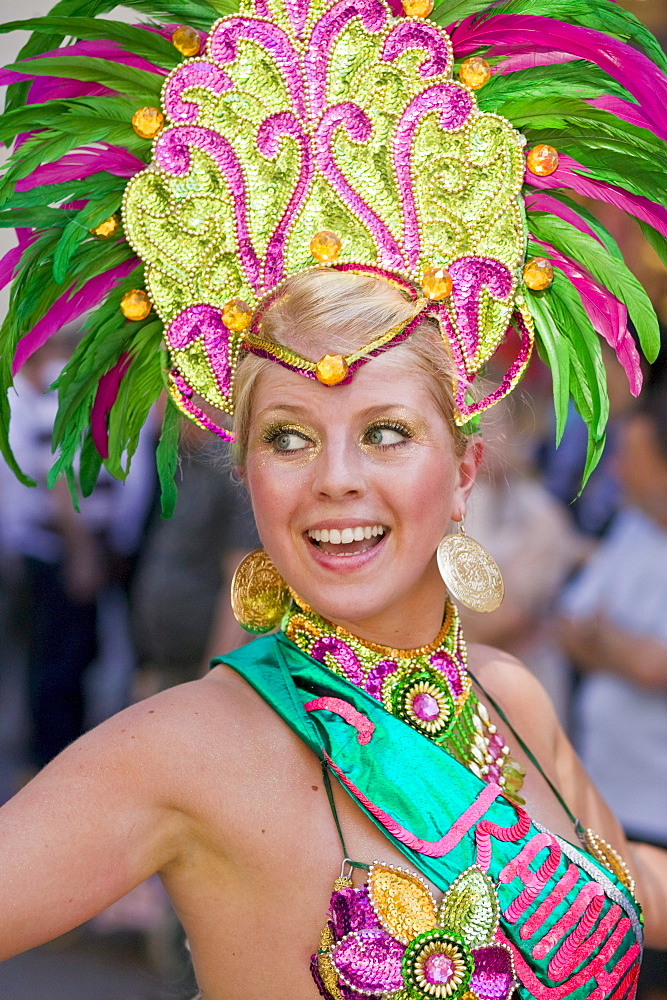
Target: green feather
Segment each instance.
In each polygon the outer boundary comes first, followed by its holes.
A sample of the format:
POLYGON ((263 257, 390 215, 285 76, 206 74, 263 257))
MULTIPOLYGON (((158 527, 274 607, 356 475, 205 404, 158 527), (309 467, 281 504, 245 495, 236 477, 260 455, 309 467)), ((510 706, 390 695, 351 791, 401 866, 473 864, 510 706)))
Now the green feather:
POLYGON ((650 362, 655 361, 660 347, 660 334, 658 320, 649 298, 637 279, 621 260, 609 255, 597 241, 565 221, 545 213, 528 212, 530 230, 535 237, 550 244, 556 249, 584 267, 596 281, 608 289, 617 298, 625 304, 637 332, 643 352, 650 362))
POLYGON ((76 214, 74 211, 48 207, 36 207, 0 211, 0 228, 24 228, 45 229, 53 226, 60 228, 67 226, 68 222, 76 214))
POLYGON ((85 240, 91 239, 90 230, 99 225, 120 209, 122 194, 116 191, 111 191, 101 198, 90 202, 71 219, 64 231, 55 250, 53 264, 53 277, 58 284, 62 284, 65 280, 72 256, 77 247, 85 240))
POLYGON ((539 354, 551 370, 556 426, 556 445, 560 444, 563 435, 568 414, 570 373, 569 347, 563 340, 550 312, 543 302, 544 292, 526 295, 526 303, 535 323, 536 339, 539 354))
POLYGON ((102 465, 102 459, 94 444, 90 430, 84 436, 81 447, 80 458, 79 481, 82 494, 85 497, 90 496, 95 488, 102 465))
POLYGON ((9 199, 3 204, 5 209, 53 205, 63 202, 86 200, 104 195, 109 191, 118 191, 122 193, 127 185, 127 179, 107 172, 98 172, 80 180, 63 181, 57 184, 47 185, 41 184, 22 192, 15 191, 9 199))
MULTIPOLYGON (((610 254, 622 262, 624 258, 618 244, 605 227, 587 207, 576 202, 562 191, 549 189, 546 193, 551 197, 561 202, 579 215, 584 222, 591 228, 610 254)), ((531 192, 536 189, 528 188, 531 192)))
MULTIPOLYGON (((32 18, 0 24, 0 33, 8 33, 16 30, 42 32, 48 34, 52 40, 54 35, 84 40, 96 40, 111 41, 126 51, 149 61, 167 70, 174 68, 181 62, 183 57, 170 41, 155 32, 109 19, 97 19, 82 17, 46 17, 32 18)), ((49 44, 49 51, 55 46, 49 44)))
MULTIPOLYGON (((142 104, 159 104, 161 90, 165 79, 163 75, 104 59, 90 56, 64 56, 43 57, 8 65, 6 69, 34 77, 45 76, 95 83, 115 91, 131 99, 136 109, 142 104)), ((31 106, 38 113, 43 104, 31 106)))
POLYGON ((118 478, 124 478, 129 470, 130 463, 137 446, 141 430, 145 424, 150 410, 163 389, 163 378, 160 360, 160 348, 163 330, 160 323, 155 321, 139 328, 128 346, 128 352, 133 358, 121 384, 109 417, 109 458, 105 463, 110 472, 118 478))
POLYGON ((178 463, 178 451, 180 424, 180 412, 168 396, 161 434, 156 452, 157 471, 161 489, 161 510, 163 519, 171 517, 175 508, 177 497, 177 488, 174 480, 178 463))
POLYGON ((478 103, 481 110, 497 113, 506 101, 533 97, 537 99, 550 96, 561 98, 565 95, 585 99, 591 99, 606 95, 617 96, 631 103, 637 103, 629 91, 600 68, 583 60, 575 60, 568 63, 533 67, 508 73, 495 73, 478 93, 478 103))
POLYGON ((443 0, 445 1, 437 5, 429 17, 432 21, 444 27, 447 27, 468 17, 484 10, 489 7, 489 0, 443 0))

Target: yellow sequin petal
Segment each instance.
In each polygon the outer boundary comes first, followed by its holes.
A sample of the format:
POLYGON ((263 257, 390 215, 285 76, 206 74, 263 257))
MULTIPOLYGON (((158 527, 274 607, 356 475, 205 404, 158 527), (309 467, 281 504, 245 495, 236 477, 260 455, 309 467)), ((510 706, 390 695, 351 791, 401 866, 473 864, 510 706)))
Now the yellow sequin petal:
POLYGON ((371 868, 368 882, 370 898, 374 909, 385 930, 406 946, 419 934, 433 929, 436 922, 436 907, 431 893, 423 880, 410 872, 375 863, 371 868))

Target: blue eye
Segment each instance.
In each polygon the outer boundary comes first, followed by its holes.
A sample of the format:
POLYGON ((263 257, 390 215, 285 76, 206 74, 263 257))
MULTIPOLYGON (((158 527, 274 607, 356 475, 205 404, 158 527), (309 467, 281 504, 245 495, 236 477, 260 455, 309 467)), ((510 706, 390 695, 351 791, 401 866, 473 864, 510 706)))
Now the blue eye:
POLYGON ((308 445, 308 440, 301 434, 293 430, 286 429, 273 434, 268 442, 279 452, 291 452, 305 449, 308 445))
POLYGON ((367 430, 365 437, 367 442, 372 445, 380 447, 390 447, 398 445, 402 443, 411 436, 406 428, 397 425, 387 424, 376 425, 367 430))

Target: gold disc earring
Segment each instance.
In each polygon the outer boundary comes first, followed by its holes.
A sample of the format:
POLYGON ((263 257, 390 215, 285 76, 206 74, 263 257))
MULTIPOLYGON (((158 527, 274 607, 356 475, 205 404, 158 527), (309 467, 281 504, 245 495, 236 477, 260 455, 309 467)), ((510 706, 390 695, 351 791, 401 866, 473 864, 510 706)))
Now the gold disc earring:
POLYGON ((268 632, 278 627, 284 615, 290 607, 291 597, 287 585, 264 550, 258 549, 248 554, 241 562, 234 573, 231 585, 231 604, 235 618, 246 631, 256 634, 268 632))
POLYGON ((480 543, 466 535, 462 518, 457 534, 447 534, 438 545, 437 554, 437 563, 440 574, 452 597, 471 610, 482 612, 491 612, 498 608, 504 597, 504 586, 501 573, 494 559, 480 543))

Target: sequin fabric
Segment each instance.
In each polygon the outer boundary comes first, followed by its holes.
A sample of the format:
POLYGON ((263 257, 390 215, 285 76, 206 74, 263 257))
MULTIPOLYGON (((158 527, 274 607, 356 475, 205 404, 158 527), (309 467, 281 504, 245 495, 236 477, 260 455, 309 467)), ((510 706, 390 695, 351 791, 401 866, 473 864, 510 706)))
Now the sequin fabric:
POLYGON ((362 689, 382 703, 385 709, 442 746, 486 782, 499 784, 514 802, 524 803, 519 794, 524 774, 520 765, 510 757, 505 741, 491 721, 487 710, 474 693, 467 669, 467 651, 455 605, 448 600, 443 626, 432 644, 411 650, 401 650, 366 642, 320 616, 293 594, 293 605, 282 626, 287 636, 306 653, 362 689))
MULTIPOLYGON (((454 286, 448 300, 432 306, 464 381, 468 383, 491 356, 511 325, 524 258, 525 228, 519 198, 525 167, 521 136, 503 117, 478 110, 474 91, 453 77, 452 47, 447 32, 425 19, 394 17, 383 0, 245 0, 238 15, 223 17, 213 26, 198 56, 184 61, 166 80, 161 100, 166 124, 155 140, 151 165, 130 181, 123 202, 124 227, 130 244, 145 262, 147 290, 162 321, 174 371, 185 387, 219 409, 232 412, 233 377, 243 333, 225 328, 220 311, 227 302, 239 298, 254 310, 291 275, 313 267, 366 268, 390 280, 403 279, 418 296, 425 272, 434 267, 448 269, 454 286), (317 263, 310 242, 324 230, 341 240, 335 263, 317 263)), ((532 328, 527 342, 521 341, 518 368, 523 370, 532 340, 532 328)), ((471 414, 464 396, 459 401, 461 423, 471 414)), ((176 400, 181 392, 179 381, 171 379, 176 400)))
POLYGON ((312 957, 311 970, 323 997, 350 1000, 369 996, 397 1000, 428 998, 461 998, 481 1000, 507 1000, 514 990, 515 980, 512 952, 496 939, 499 921, 499 905, 492 880, 474 865, 455 879, 438 907, 425 881, 415 873, 376 862, 371 866, 367 883, 357 890, 349 883, 333 890, 329 918, 318 953, 312 957))

